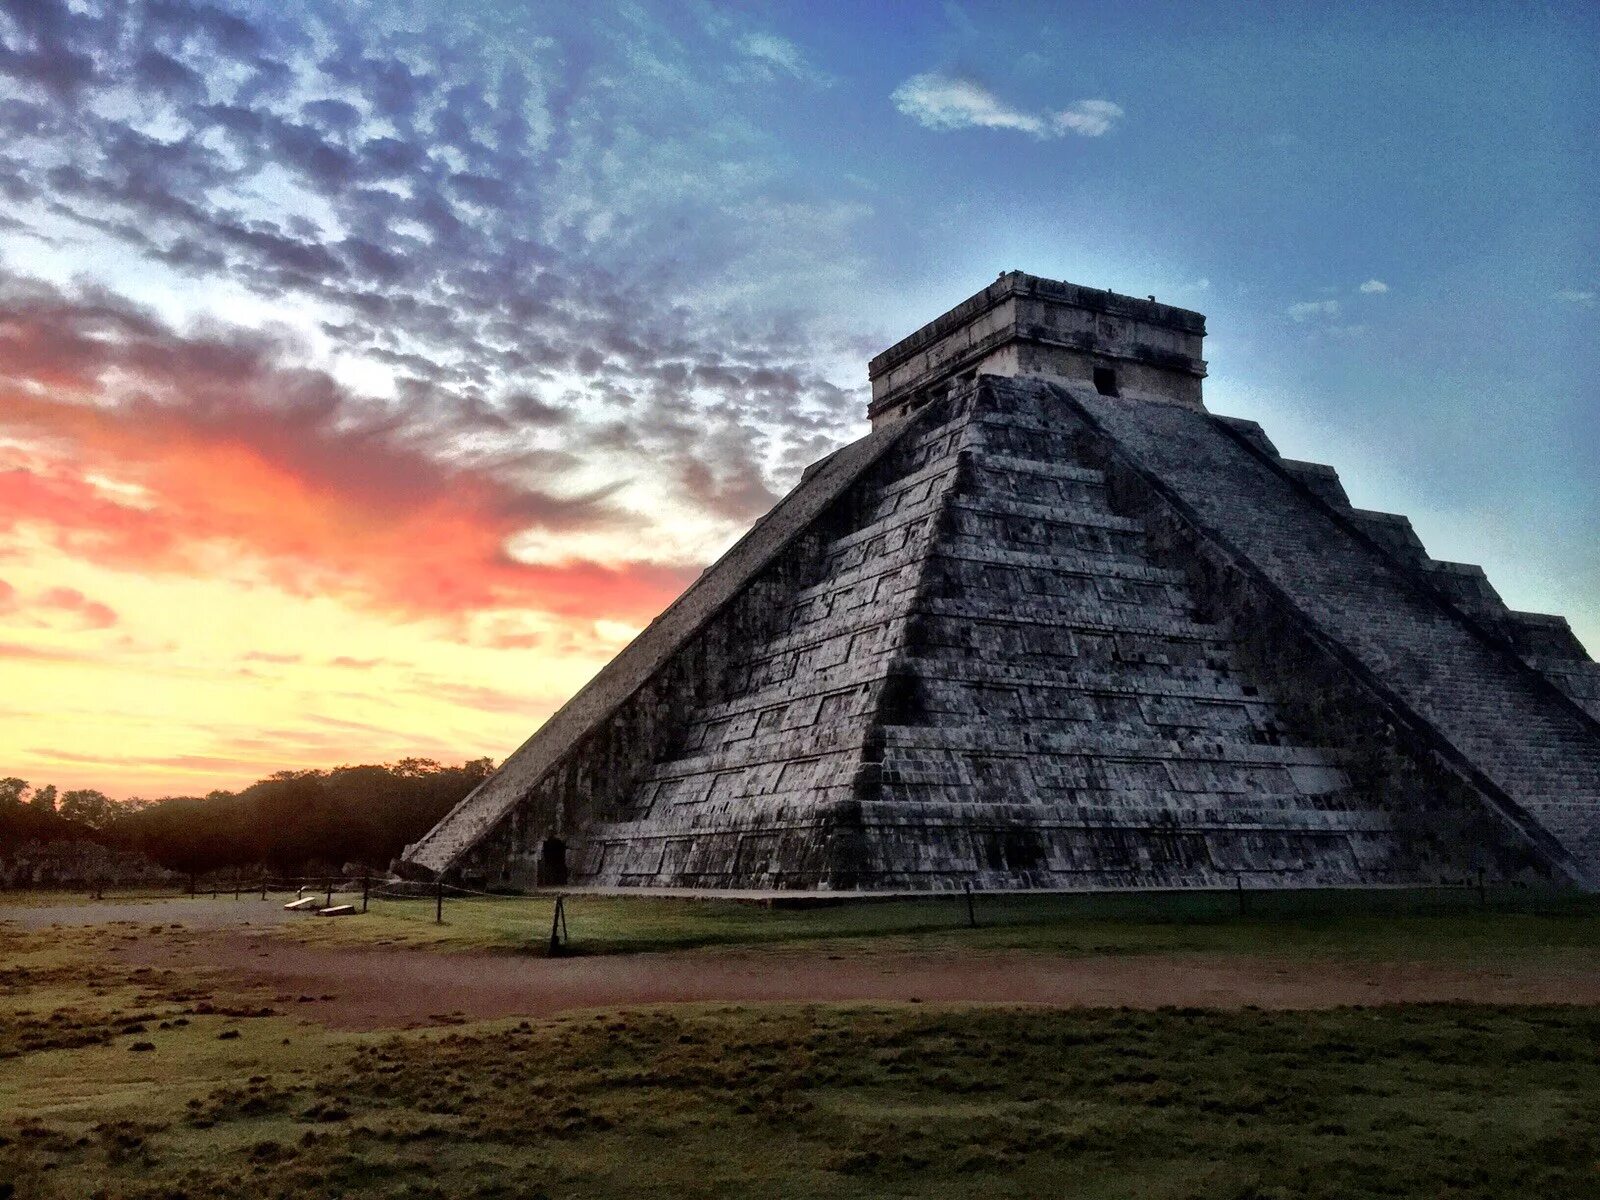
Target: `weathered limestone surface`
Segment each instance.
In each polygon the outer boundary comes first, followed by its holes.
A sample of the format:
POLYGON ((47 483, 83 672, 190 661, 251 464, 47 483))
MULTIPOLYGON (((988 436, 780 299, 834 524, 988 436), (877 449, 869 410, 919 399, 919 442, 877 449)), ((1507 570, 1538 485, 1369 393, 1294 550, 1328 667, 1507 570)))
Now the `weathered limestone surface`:
MULTIPOLYGON (((905 429, 892 427, 872 434, 814 465, 800 484, 507 760, 504 766, 452 810, 422 840, 408 847, 401 866, 421 874, 443 873, 507 822, 532 839, 561 833, 617 802, 650 764, 662 741, 674 736, 695 700, 725 690, 732 655, 749 639, 771 629, 778 611, 772 603, 810 570, 809 553, 826 523, 825 515, 860 472, 899 440, 905 429), (529 803, 534 797, 549 797, 546 803, 529 803)), ((528 862, 514 864, 517 876, 534 869, 531 849, 528 862)))
POLYGON ((1194 522, 1270 585, 1418 734, 1439 739, 1436 749, 1467 773, 1502 817, 1575 882, 1600 881, 1600 724, 1525 658, 1531 630, 1550 631, 1557 652, 1582 653, 1563 620, 1507 612, 1485 582, 1468 599, 1488 620, 1469 620, 1438 579, 1482 578, 1479 569, 1431 562, 1403 518, 1355 512, 1327 491, 1310 504, 1263 437, 1230 435, 1228 425, 1209 415, 1165 405, 1121 406, 1083 388, 1063 389, 1125 457, 1162 488, 1194 522))
POLYGON ((1199 315, 1023 276, 988 290, 899 346, 875 371, 903 365, 875 433, 813 468, 797 490, 406 857, 411 868, 505 886, 559 881, 610 886, 817 889, 1065 888, 1407 884, 1476 878, 1561 880, 1592 887, 1600 876, 1600 674, 1560 619, 1509 612, 1477 568, 1431 560, 1403 518, 1352 509, 1332 468, 1281 459, 1257 426, 1207 414, 1184 390, 1197 379, 1199 315), (1115 347, 1171 381, 1135 394, 1091 372, 1110 358, 1104 341, 1056 344, 1048 370, 968 377, 976 344, 988 362, 1022 362, 1041 324, 1067 330, 1112 306, 1119 321, 1194 337, 1184 354, 1126 337, 1115 347), (1024 323, 1002 307, 1043 297, 1064 309, 1024 323))
POLYGON ((1118 376, 1118 396, 1140 399, 1160 399, 1199 408, 1206 365, 1201 355, 1206 318, 1190 310, 1014 272, 1004 273, 986 289, 873 358, 868 367, 873 396, 868 412, 874 426, 901 418, 931 397, 930 386, 948 379, 973 379, 979 374, 1032 377, 1093 384, 1095 368, 1111 369, 1118 376))

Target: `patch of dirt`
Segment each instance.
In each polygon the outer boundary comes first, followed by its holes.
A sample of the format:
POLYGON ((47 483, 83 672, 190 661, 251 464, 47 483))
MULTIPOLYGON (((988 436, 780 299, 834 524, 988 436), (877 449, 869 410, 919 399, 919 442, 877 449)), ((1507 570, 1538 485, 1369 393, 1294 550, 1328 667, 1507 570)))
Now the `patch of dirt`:
POLYGON ((904 953, 842 958, 803 953, 682 952, 560 959, 402 949, 324 949, 237 934, 218 934, 176 944, 155 938, 117 950, 129 960, 224 971, 252 990, 274 992, 285 1008, 333 1028, 364 1030, 508 1016, 547 1016, 564 1010, 689 1002, 872 1002, 997 1003, 1071 1007, 1177 1007, 1311 1009, 1356 1005, 1457 1001, 1502 1004, 1600 1004, 1600 968, 1481 970, 1427 963, 1314 961, 1214 955, 1060 956, 1028 952, 904 953))
POLYGON ((246 890, 238 900, 230 893, 220 897, 202 896, 158 900, 128 899, 42 905, 0 905, 0 920, 34 932, 51 926, 82 927, 132 923, 145 925, 177 923, 193 928, 228 928, 246 924, 275 924, 304 919, 302 915, 283 912, 283 905, 293 894, 276 893, 263 902, 257 893, 246 890))

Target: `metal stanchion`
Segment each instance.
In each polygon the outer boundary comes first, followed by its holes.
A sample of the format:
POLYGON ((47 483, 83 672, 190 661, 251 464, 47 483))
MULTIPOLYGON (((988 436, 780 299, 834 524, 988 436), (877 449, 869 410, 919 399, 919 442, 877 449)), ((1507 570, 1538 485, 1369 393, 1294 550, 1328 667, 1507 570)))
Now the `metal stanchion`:
POLYGON ((562 948, 566 933, 566 924, 564 910, 564 897, 558 894, 552 916, 552 922, 549 947, 550 957, 559 956, 562 952, 562 948))
POLYGON ((442 910, 444 895, 444 884, 442 878, 437 882, 436 893, 436 924, 442 924, 442 910))
POLYGON ((977 928, 973 895, 973 890, 970 882, 964 882, 963 886, 965 894, 968 919, 970 928, 977 928))
POLYGON ((369 901, 370 887, 370 877, 364 874, 362 881, 362 912, 367 914, 369 901))

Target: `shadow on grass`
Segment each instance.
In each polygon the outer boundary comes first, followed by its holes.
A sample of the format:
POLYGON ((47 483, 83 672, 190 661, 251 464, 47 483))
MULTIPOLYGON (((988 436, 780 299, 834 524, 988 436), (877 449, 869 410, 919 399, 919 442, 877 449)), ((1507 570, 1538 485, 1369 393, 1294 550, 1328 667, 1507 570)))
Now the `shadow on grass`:
MULTIPOLYGON (((564 899, 571 937, 561 950, 568 955, 604 955, 735 947, 752 949, 898 939, 926 948, 1033 949, 1067 953, 1225 952, 1459 956, 1600 948, 1600 897, 1528 890, 1428 889, 1380 891, 1210 892, 1057 895, 975 894, 970 911, 962 893, 908 899, 766 902, 570 894, 564 899)), ((391 934, 410 942, 538 955, 550 952, 551 895, 452 898, 445 903, 445 924, 435 925, 432 900, 374 901, 373 913, 396 920, 342 927, 335 936, 371 940, 391 934)))

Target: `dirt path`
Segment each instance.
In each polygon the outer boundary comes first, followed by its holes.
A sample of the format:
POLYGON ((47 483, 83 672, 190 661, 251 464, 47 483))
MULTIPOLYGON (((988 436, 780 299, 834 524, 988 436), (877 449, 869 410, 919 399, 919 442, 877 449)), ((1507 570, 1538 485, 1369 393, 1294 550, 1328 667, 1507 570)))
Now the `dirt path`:
POLYGON ((984 1002, 1064 1006, 1324 1008, 1344 1005, 1439 1001, 1600 1004, 1600 968, 1483 970, 1419 963, 1353 963, 1244 957, 1159 955, 1074 957, 1015 952, 960 954, 894 953, 843 957, 797 952, 778 954, 719 952, 667 953, 560 959, 416 950, 339 950, 314 948, 224 933, 185 944, 137 942, 120 951, 136 961, 224 970, 243 984, 283 995, 316 997, 294 1010, 332 1027, 358 1029, 401 1027, 456 1013, 473 1018, 548 1015, 570 1009, 687 1002, 735 1003, 877 1001, 984 1002))

